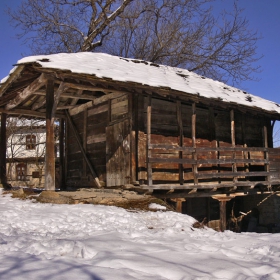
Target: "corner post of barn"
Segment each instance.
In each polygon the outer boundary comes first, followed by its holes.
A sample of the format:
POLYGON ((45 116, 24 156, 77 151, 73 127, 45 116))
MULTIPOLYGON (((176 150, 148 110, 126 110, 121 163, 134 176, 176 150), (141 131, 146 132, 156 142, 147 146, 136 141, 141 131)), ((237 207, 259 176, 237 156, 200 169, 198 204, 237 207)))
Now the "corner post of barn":
POLYGON ((6 124, 7 114, 3 113, 1 113, 1 126, 0 145, 0 176, 1 184, 4 188, 7 183, 6 168, 6 152, 7 148, 6 135, 6 124))
POLYGON ((55 189, 55 140, 54 117, 54 80, 50 77, 49 76, 46 85, 46 145, 45 168, 45 190, 54 191, 55 189))

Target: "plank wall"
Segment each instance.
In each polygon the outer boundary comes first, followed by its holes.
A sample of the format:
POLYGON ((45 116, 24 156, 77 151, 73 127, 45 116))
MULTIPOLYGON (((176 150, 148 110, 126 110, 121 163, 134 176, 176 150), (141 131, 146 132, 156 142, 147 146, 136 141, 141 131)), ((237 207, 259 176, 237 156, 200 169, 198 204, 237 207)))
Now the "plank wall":
MULTIPOLYGON (((100 181, 104 181, 106 177, 106 128, 108 121, 108 102, 107 102, 87 108, 83 111, 71 116, 78 133, 84 149, 100 181)), ((90 173, 73 133, 70 127, 67 127, 67 186, 93 186, 93 179, 90 173)))
MULTIPOLYGON (((167 100, 152 98, 151 105, 151 144, 159 144, 168 146, 196 147, 198 152, 200 148, 213 148, 209 151, 201 151, 196 153, 195 158, 193 152, 175 150, 161 149, 154 148, 151 152, 151 158, 165 159, 163 162, 152 162, 152 176, 153 184, 162 183, 177 183, 180 181, 186 183, 191 183, 195 180, 194 175, 194 164, 182 164, 174 163, 177 159, 202 160, 207 160, 202 164, 197 164, 196 168, 201 177, 200 182, 213 182, 220 183, 213 176, 207 179, 207 174, 227 172, 236 172, 265 171, 265 164, 257 162, 249 165, 242 162, 217 164, 219 163, 207 163, 208 160, 223 162, 224 161, 250 159, 263 160, 267 158, 265 151, 251 151, 246 154, 242 151, 233 152, 232 150, 222 151, 221 148, 244 147, 264 147, 264 138, 263 131, 265 123, 269 126, 268 121, 262 117, 246 114, 235 110, 233 114, 230 110, 211 108, 198 104, 195 105, 195 143, 193 142, 192 133, 193 104, 179 103, 180 109, 180 113, 178 110, 178 101, 174 100, 167 100), (183 179, 180 179, 180 164, 183 169, 183 179), (182 133, 180 133, 180 121, 182 128, 182 133), (220 151, 212 150, 216 148, 220 151)), ((146 141, 147 121, 147 97, 139 101, 139 117, 138 150, 138 179, 144 183, 147 181, 146 165, 147 145, 146 141)), ((224 176, 223 181, 232 181, 232 175, 228 178, 224 176)), ((269 138, 271 140, 271 133, 269 129, 269 138)))

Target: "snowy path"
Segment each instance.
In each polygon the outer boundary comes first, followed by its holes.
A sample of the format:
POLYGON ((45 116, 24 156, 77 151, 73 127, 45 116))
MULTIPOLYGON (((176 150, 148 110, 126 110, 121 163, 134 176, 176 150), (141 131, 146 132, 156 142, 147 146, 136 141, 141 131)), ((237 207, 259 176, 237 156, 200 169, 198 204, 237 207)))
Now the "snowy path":
POLYGON ((8 196, 0 196, 0 279, 74 279, 109 280, 130 279, 176 280, 189 279, 233 279, 237 280, 246 279, 280 279, 280 234, 258 234, 254 233, 238 234, 231 232, 219 233, 212 230, 190 229, 194 220, 189 216, 171 212, 150 212, 132 213, 116 207, 85 205, 61 205, 41 204, 13 199, 8 196))

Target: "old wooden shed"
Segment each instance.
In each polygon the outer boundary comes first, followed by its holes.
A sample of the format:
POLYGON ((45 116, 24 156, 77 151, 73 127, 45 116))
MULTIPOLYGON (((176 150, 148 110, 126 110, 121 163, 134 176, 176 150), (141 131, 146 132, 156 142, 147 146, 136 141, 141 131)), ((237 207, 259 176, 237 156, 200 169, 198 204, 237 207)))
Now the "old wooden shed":
MULTIPOLYGON (((280 105, 253 95, 241 90, 185 70, 139 60, 123 58, 100 53, 79 53, 75 54, 59 54, 28 57, 20 60, 7 78, 2 80, 0 90, 1 134, 5 135, 5 118, 7 114, 46 118, 47 147, 46 166, 46 189, 54 189, 55 165, 53 131, 53 125, 56 119, 60 121, 60 187, 134 187, 153 192, 157 196, 178 198, 195 197, 216 197, 223 203, 236 195, 278 190, 280 182, 279 170, 280 150, 273 148, 273 128, 275 121, 280 120, 280 105)), ((5 145, 2 139, 1 152, 1 179, 5 183, 5 145)))

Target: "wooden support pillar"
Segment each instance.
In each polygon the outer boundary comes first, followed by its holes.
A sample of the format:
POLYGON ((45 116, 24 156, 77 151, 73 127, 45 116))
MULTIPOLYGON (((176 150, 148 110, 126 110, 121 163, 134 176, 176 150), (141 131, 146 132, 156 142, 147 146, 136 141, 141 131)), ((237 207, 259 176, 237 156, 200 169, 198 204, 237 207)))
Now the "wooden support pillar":
MULTIPOLYGON (((241 125, 242 131, 242 137, 243 147, 246 148, 247 148, 246 131, 246 115, 244 114, 242 114, 242 121, 241 125)), ((243 158, 245 159, 249 159, 249 153, 246 149, 243 153, 243 158)), ((245 172, 249 172, 249 164, 247 163, 245 163, 245 172)))
MULTIPOLYGON (((82 142, 83 144, 83 148, 86 154, 87 150, 87 114, 88 116, 87 111, 87 107, 84 112, 83 121, 83 138, 82 142)), ((83 177, 86 177, 87 173, 87 164, 85 158, 83 158, 83 177)))
POLYGON ((184 198, 176 198, 172 200, 176 203, 176 212, 181 213, 182 213, 182 203, 186 201, 186 199, 184 198))
MULTIPOLYGON (((234 110, 231 110, 230 112, 231 128, 231 140, 232 146, 234 149, 236 145, 235 140, 235 125, 234 114, 234 110)), ((232 165, 232 170, 233 172, 237 172, 237 166, 235 162, 232 165)), ((235 160, 236 158, 236 153, 234 150, 232 153, 232 159, 235 160)), ((235 182, 237 182, 237 177, 234 177, 233 180, 235 182)))
POLYGON ((150 147, 151 141, 151 97, 150 95, 146 98, 148 98, 147 107, 147 133, 146 142, 147 140, 146 147, 146 151, 147 161, 146 159, 147 165, 147 184, 148 186, 152 186, 153 182, 152 181, 152 165, 149 161, 149 160, 151 157, 151 151, 150 147))
POLYGON ((45 190, 50 190, 54 191, 55 189, 55 145, 54 122, 54 109, 53 111, 54 103, 54 82, 51 78, 47 80, 46 95, 46 145, 45 168, 45 190))
MULTIPOLYGON (((182 115, 181 102, 179 101, 177 101, 177 119, 178 125, 179 139, 178 143, 181 148, 183 145, 184 140, 183 131, 182 115)), ((179 164, 179 181, 180 185, 183 185, 184 183, 184 173, 183 164, 179 164)), ((181 151, 179 151, 179 159, 182 159, 183 157, 183 152, 181 151)))
POLYGON ((227 223, 226 214, 226 202, 232 200, 230 199, 235 198, 232 196, 213 196, 213 198, 218 200, 219 201, 220 211, 220 231, 222 232, 226 230, 227 223))
MULTIPOLYGON (((192 105, 192 144, 193 148, 196 148, 196 105, 194 102, 192 105)), ((197 164, 193 164, 193 169, 194 183, 195 185, 198 184, 198 179, 197 177, 198 173, 197 164)), ((192 154, 192 159, 197 160, 197 154, 196 149, 192 154)))
POLYGON ((5 113, 1 113, 1 126, 0 145, 0 178, 2 186, 5 187, 7 183, 6 168, 6 151, 7 147, 6 130, 6 122, 7 116, 5 113))
POLYGON ((59 140, 59 150, 60 158, 59 156, 60 162, 60 166, 59 170, 60 178, 59 184, 60 190, 64 190, 66 189, 65 174, 65 121, 64 119, 60 119, 60 123, 59 140))
MULTIPOLYGON (((264 146, 266 149, 266 151, 264 153, 264 157, 268 162, 269 163, 265 164, 265 171, 268 172, 270 171, 269 160, 268 146, 268 135, 267 126, 268 125, 264 124, 263 131, 263 138, 264 146)), ((269 182, 268 187, 269 188, 271 188, 270 179, 270 175, 267 176, 267 181, 269 182)))

